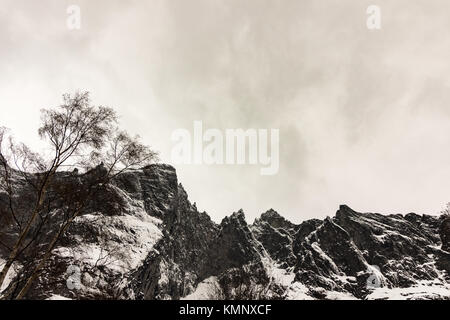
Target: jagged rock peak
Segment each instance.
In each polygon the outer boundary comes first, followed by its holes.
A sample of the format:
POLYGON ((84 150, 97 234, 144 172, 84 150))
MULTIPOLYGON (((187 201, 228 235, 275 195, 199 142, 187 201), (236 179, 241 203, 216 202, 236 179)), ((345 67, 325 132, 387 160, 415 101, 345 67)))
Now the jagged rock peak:
POLYGON ((265 212, 261 214, 261 218, 263 219, 278 218, 282 218, 284 219, 278 212, 271 208, 265 212))
POLYGON ((282 216, 276 211, 272 209, 271 209, 261 214, 260 218, 255 219, 254 226, 258 226, 262 223, 267 223, 272 227, 276 229, 280 229, 281 228, 287 230, 291 229, 295 229, 297 226, 286 219, 282 216))
POLYGON ((221 225, 230 224, 230 223, 235 224, 243 225, 247 226, 247 224, 244 211, 242 210, 244 209, 239 209, 238 211, 233 213, 232 215, 225 217, 222 221, 221 225))
POLYGON ((336 212, 336 216, 343 215, 348 215, 346 216, 354 215, 358 215, 359 213, 354 210, 347 205, 346 204, 342 204, 341 206, 340 204, 338 211, 336 212))

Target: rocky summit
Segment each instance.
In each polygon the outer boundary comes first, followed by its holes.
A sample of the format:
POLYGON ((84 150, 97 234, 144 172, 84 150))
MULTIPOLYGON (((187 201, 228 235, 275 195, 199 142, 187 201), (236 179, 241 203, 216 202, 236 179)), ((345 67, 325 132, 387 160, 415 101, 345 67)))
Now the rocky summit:
MULTIPOLYGON (((179 182, 174 168, 168 165, 156 164, 142 169, 124 172, 93 201, 81 215, 77 217, 53 251, 52 256, 27 295, 28 299, 315 299, 450 299, 450 218, 409 213, 405 215, 395 214, 360 213, 343 204, 335 214, 323 220, 315 219, 296 224, 290 222, 272 209, 264 213, 251 224, 247 222, 243 211, 235 212, 218 224, 212 221, 207 213, 198 211, 179 182), (104 199, 119 199, 121 206, 112 206, 104 199)), ((7 276, 10 282, 22 272, 19 260, 7 276)), ((8 223, 1 223, 0 234, 7 238, 12 235, 8 223)), ((0 250, 0 266, 6 259, 6 250, 0 250)), ((25 184, 18 177, 16 182, 18 190, 25 184)), ((70 175, 61 173, 60 180, 70 175)), ((25 195, 27 191, 25 187, 20 190, 25 195)))

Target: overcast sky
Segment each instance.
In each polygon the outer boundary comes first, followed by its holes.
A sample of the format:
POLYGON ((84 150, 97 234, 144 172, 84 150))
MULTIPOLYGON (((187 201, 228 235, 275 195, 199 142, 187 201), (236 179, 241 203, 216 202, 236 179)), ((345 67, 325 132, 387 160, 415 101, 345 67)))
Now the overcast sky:
POLYGON ((162 161, 170 163, 171 133, 180 127, 192 130, 193 120, 202 120, 204 128, 280 128, 280 170, 276 176, 261 176, 256 166, 177 166, 179 178, 200 210, 205 210, 217 221, 243 207, 249 222, 271 207, 295 222, 334 214, 340 204, 345 203, 357 210, 387 213, 437 213, 450 198, 450 36, 450 3, 446 0, 395 1, 335 0, 150 0, 65 1, 61 0, 0 0, 0 124, 11 128, 17 137, 38 148, 36 133, 39 122, 39 108, 59 105, 63 93, 89 89, 94 103, 113 106, 120 114, 123 126, 132 133, 138 134, 160 154, 162 161), (366 8, 372 4, 379 5, 382 11, 382 30, 368 30, 366 8), (72 4, 81 6, 81 30, 70 30, 66 27, 67 7, 72 4))

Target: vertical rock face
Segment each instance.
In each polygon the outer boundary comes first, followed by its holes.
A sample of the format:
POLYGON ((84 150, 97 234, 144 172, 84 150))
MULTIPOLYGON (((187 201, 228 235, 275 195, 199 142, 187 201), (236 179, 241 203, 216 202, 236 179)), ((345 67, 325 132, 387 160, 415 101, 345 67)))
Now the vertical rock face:
POLYGON ((258 257, 258 247, 252 237, 252 235, 245 220, 243 211, 239 211, 223 219, 217 234, 214 238, 208 251, 209 263, 204 266, 203 273, 205 277, 219 274, 225 270, 242 266, 254 260, 258 257))
POLYGON ((386 216, 372 213, 366 214, 357 213, 347 207, 341 207, 336 216, 336 222, 348 231, 356 246, 362 251, 368 264, 378 266, 391 285, 403 287, 413 285, 417 277, 428 280, 438 278, 438 272, 430 263, 430 256, 435 256, 436 248, 439 244, 439 239, 436 231, 439 219, 427 216, 418 216, 410 214, 405 217, 398 215, 390 215, 386 216))
POLYGON ((439 229, 441 239, 442 243, 442 252, 439 253, 438 256, 437 266, 442 269, 447 271, 447 274, 450 274, 450 216, 447 215, 442 217, 442 222, 439 229))
POLYGON ((442 249, 446 251, 450 252, 450 216, 448 216, 443 219, 443 220, 439 230, 442 243, 442 249))
MULTIPOLYGON (((366 298, 370 299, 400 297, 408 299, 427 299, 450 298, 449 274, 450 270, 449 236, 450 221, 448 217, 435 217, 411 213, 406 215, 384 215, 373 213, 359 213, 344 205, 333 216, 323 220, 315 219, 298 224, 291 223, 272 209, 264 213, 252 224, 247 224, 243 210, 234 213, 217 224, 204 212, 199 212, 178 180, 174 168, 167 165, 153 165, 142 169, 123 173, 90 204, 85 212, 77 218, 55 250, 51 259, 29 293, 28 298, 43 299, 56 295, 76 299, 180 299, 187 296, 192 299, 203 298, 266 298, 307 299, 366 298), (70 289, 67 284, 74 266, 79 272, 80 287, 70 289), (118 199, 119 206, 109 206, 107 199, 118 199)), ((0 228, 0 236, 7 239, 14 233, 4 223, 0 228)), ((0 250, 0 265, 6 253, 0 250)), ((22 194, 26 200, 27 189, 23 187, 22 194)), ((62 173, 60 179, 68 179, 68 175, 62 173)), ((16 272, 21 272, 19 260, 16 272)))
POLYGON ((272 209, 260 215, 262 216, 255 221, 251 228, 252 231, 256 238, 267 251, 267 252, 273 260, 281 264, 285 267, 291 267, 295 265, 296 258, 293 251, 293 247, 294 237, 297 231, 298 226, 289 222, 272 209))
POLYGON ((171 213, 165 215, 163 222, 163 237, 155 247, 154 251, 149 254, 142 266, 131 274, 130 283, 131 298, 148 299, 177 299, 191 292, 200 281, 200 276, 209 257, 208 249, 211 247, 219 228, 210 218, 207 214, 198 212, 195 206, 190 203, 182 186, 177 185, 174 200, 170 205, 171 213))

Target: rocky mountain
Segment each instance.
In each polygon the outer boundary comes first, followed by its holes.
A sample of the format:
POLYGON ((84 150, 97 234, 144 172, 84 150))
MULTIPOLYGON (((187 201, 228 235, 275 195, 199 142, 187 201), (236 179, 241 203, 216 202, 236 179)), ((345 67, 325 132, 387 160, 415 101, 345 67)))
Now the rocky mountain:
MULTIPOLYGON (((409 213, 405 215, 395 214, 359 213, 344 205, 340 206, 335 215, 324 220, 313 219, 297 224, 291 223, 272 209, 264 213, 251 224, 247 222, 243 211, 235 212, 217 225, 205 212, 199 212, 179 182, 174 167, 157 164, 140 169, 123 173, 90 204, 83 214, 77 217, 58 245, 42 273, 26 297, 30 299, 298 299, 450 299, 450 218, 409 213), (116 198, 121 206, 110 205, 107 199, 116 198)), ((7 276, 11 281, 24 270, 19 260, 7 276)), ((14 232, 8 229, 8 223, 1 223, 0 234, 6 238, 14 232)), ((0 249, 0 267, 6 258, 6 252, 0 249)), ((61 179, 69 178, 69 174, 61 173, 61 179)), ((19 189, 23 182, 18 178, 16 182, 19 189)))

